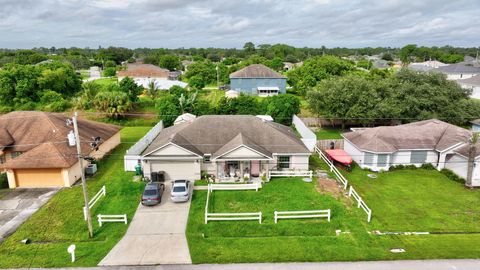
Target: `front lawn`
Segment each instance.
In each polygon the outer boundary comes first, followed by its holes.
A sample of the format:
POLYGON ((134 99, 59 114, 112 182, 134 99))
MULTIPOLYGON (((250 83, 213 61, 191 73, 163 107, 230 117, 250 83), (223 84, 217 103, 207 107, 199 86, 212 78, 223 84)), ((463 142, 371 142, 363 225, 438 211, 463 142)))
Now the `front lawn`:
POLYGON ((350 173, 342 172, 361 195, 373 211, 373 219, 370 227, 377 230, 398 231, 459 232, 480 232, 480 189, 471 190, 466 188, 462 184, 451 180, 436 170, 416 169, 406 169, 374 174, 378 177, 374 180, 366 175, 372 172, 362 170, 357 167, 350 173))
MULTIPOLYGON (((253 221, 214 221, 204 224, 204 210, 207 191, 196 190, 192 200, 187 231, 187 236, 193 263, 295 262, 304 261, 347 261, 370 260, 428 259, 478 258, 480 251, 480 234, 385 235, 379 236, 371 232, 378 229, 390 231, 399 230, 423 231, 437 228, 443 231, 477 230, 478 226, 476 220, 478 209, 478 192, 464 189, 461 185, 445 178, 442 174, 429 170, 399 171, 381 174, 376 180, 366 179, 367 172, 357 168, 350 174, 344 173, 373 211, 372 223, 366 223, 366 214, 355 207, 351 201, 343 197, 338 200, 328 195, 322 195, 315 190, 315 183, 305 183, 298 179, 274 179, 259 191, 214 191, 211 202, 210 212, 263 212, 263 224, 253 221), (332 220, 330 224, 323 219, 280 220, 278 224, 273 223, 273 211, 278 210, 322 209, 332 208, 332 220), (391 248, 404 248, 406 253, 390 253, 391 248), (335 237, 335 229, 351 232, 335 237)), ((316 167, 325 165, 315 158, 310 161, 316 167)))
POLYGON ((100 199, 92 210, 94 233, 94 238, 89 239, 86 224, 82 215, 83 200, 81 186, 66 188, 57 193, 50 201, 37 212, 14 233, 0 245, 0 268, 53 267, 96 266, 98 263, 123 236, 128 226, 121 223, 108 223, 103 226, 99 227, 95 217, 99 214, 127 214, 129 222, 134 214, 139 202, 139 197, 145 184, 132 181, 133 173, 127 173, 123 171, 123 156, 125 152, 132 144, 143 136, 151 128, 147 127, 127 127, 122 130, 122 141, 127 142, 120 145, 98 164, 99 169, 96 175, 88 180, 89 196, 93 196, 104 184, 106 186, 107 196, 100 199), (76 263, 70 263, 70 255, 65 251, 70 244, 76 244, 76 263), (33 242, 27 245, 20 243, 21 239, 29 239, 33 242))

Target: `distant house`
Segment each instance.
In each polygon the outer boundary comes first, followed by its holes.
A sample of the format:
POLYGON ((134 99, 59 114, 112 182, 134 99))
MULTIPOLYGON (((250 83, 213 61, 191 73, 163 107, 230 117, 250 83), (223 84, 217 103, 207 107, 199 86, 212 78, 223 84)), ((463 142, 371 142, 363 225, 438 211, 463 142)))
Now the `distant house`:
POLYGON ((157 66, 150 64, 127 64, 127 69, 122 71, 118 71, 117 74, 118 81, 121 81, 123 78, 128 77, 132 78, 137 84, 147 89, 151 82, 155 83, 158 89, 168 89, 173 86, 177 85, 181 87, 185 87, 188 85, 182 81, 172 80, 175 74, 166 69, 161 68, 157 66))
POLYGON ((433 60, 428 60, 430 61, 420 62, 415 62, 408 65, 409 68, 420 71, 428 71, 441 67, 448 66, 448 64, 443 63, 439 61, 433 60))
POLYGON ((280 93, 286 93, 286 77, 261 64, 253 64, 230 74, 230 88, 233 90, 244 93, 253 95, 266 96, 276 95, 280 93))
POLYGON ((455 63, 457 64, 453 64, 437 68, 435 71, 441 72, 447 75, 447 79, 452 80, 467 79, 479 74, 480 74, 480 67, 475 67, 477 66, 470 65, 463 63, 455 63))
POLYGON ((308 170, 308 164, 310 152, 301 141, 289 127, 254 116, 242 115, 204 115, 189 121, 163 129, 152 139, 138 155, 146 177, 152 177, 155 173, 162 172, 166 180, 179 179, 197 180, 201 178, 201 171, 214 176, 216 181, 235 181, 242 180, 246 177, 252 179, 259 179, 263 176, 268 176, 270 170, 308 170))
MULTIPOLYGON (((80 178, 81 172, 77 157, 77 151, 75 146, 70 146, 67 136, 74 129, 66 124, 67 117, 61 114, 53 113, 26 111, 17 111, 0 116, 0 171, 7 173, 9 188, 22 187, 70 187, 80 178)), ((78 120, 79 133, 82 140, 82 150, 83 154, 99 159, 101 158, 120 143, 120 128, 113 125, 83 120, 78 120), (98 151, 92 151, 90 144, 92 137, 101 137, 102 140, 98 151)), ((88 166, 89 162, 84 162, 84 166, 88 166)))
POLYGON ((185 73, 186 72, 188 71, 188 66, 194 63, 194 61, 186 60, 182 60, 181 63, 183 67, 185 73))
POLYGON ((480 119, 477 119, 470 122, 472 124, 472 128, 471 128, 473 132, 480 132, 480 119))
POLYGON ((480 74, 479 74, 469 78, 457 80, 457 83, 464 88, 472 90, 472 92, 470 96, 471 98, 480 99, 480 74))

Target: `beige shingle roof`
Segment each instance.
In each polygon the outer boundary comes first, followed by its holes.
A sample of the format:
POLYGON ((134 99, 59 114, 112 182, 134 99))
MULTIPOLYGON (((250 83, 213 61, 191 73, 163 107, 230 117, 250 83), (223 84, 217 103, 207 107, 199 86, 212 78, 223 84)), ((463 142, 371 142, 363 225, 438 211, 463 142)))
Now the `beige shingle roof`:
POLYGON ((123 71, 118 71, 116 76, 123 77, 121 76, 126 77, 126 76, 131 77, 157 77, 168 78, 169 74, 169 70, 161 68, 157 66, 150 64, 128 64, 127 66, 127 70, 123 71))
POLYGON ((235 72, 231 73, 229 77, 232 78, 286 78, 286 77, 275 71, 261 64, 253 64, 235 72))
MULTIPOLYGON (((0 116, 0 126, 3 130, 0 134, 0 145, 7 145, 5 150, 22 152, 22 154, 16 158, 8 161, 0 166, 0 168, 64 168, 69 167, 77 162, 76 147, 72 147, 68 146, 67 135, 74 128, 66 126, 66 116, 62 114, 31 111, 16 111, 0 116)), ((79 134, 82 141, 82 149, 83 153, 87 153, 91 152, 89 144, 93 137, 100 136, 104 142, 121 130, 118 126, 90 121, 84 120, 78 120, 79 134)))
POLYGON ((145 155, 170 142, 173 142, 193 152, 200 154, 214 154, 224 147, 231 149, 239 145, 244 144, 251 147, 257 151, 261 152, 270 156, 271 153, 310 153, 301 140, 297 138, 292 130, 285 126, 272 122, 264 121, 257 117, 246 115, 205 115, 196 118, 194 121, 166 128, 158 135, 142 154, 145 155), (181 136, 180 140, 176 139, 181 136))
POLYGON ((385 126, 356 131, 343 134, 343 137, 355 145, 361 150, 375 152, 393 152, 404 149, 434 149, 438 151, 443 151, 457 144, 467 142, 471 135, 471 131, 434 119, 395 126, 385 126))

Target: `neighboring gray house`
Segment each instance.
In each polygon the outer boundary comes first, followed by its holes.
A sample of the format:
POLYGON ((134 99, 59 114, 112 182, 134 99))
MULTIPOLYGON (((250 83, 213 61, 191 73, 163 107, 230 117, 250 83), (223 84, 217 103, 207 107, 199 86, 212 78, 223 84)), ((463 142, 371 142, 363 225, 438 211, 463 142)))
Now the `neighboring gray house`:
POLYGON ((159 133, 139 155, 139 159, 146 177, 151 177, 153 172, 164 172, 165 180, 181 179, 196 180, 200 179, 202 171, 214 176, 217 181, 237 181, 245 178, 258 179, 264 175, 268 178, 270 170, 308 170, 310 152, 290 128, 274 122, 266 121, 264 116, 259 117, 244 115, 205 115, 164 129, 159 133))
POLYGON ((230 86, 231 90, 253 95, 266 96, 276 95, 280 93, 286 93, 286 77, 261 64, 253 64, 230 74, 230 86))
POLYGON ((447 75, 447 79, 452 80, 467 79, 479 74, 480 74, 480 67, 476 67, 470 64, 462 63, 455 63, 457 64, 453 64, 436 68, 435 71, 441 72, 447 75))
POLYGON ((479 74, 469 78, 457 80, 457 83, 463 88, 472 90, 472 92, 470 96, 471 98, 480 99, 480 74, 479 74))

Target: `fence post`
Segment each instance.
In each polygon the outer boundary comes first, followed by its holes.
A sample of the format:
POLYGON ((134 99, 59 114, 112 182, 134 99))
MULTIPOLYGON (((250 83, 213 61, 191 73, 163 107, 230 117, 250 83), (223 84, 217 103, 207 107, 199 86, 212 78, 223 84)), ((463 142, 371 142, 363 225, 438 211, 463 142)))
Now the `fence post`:
POLYGON ((258 192, 259 185, 257 181, 255 184, 256 192, 258 192))
POLYGON ((361 208, 360 207, 362 200, 363 199, 359 198, 357 206, 357 208, 361 208))
POLYGON ((124 221, 126 225, 127 223, 127 216, 128 215, 124 214, 124 221))
POLYGON ((96 217, 98 218, 99 226, 102 227, 102 221, 101 214, 100 214, 96 217))
POLYGON ((274 211, 274 221, 276 225, 277 222, 277 211, 274 211))
POLYGON ((312 172, 310 169, 309 174, 310 179, 312 179, 313 175, 313 170, 312 172))
POLYGON ((331 216, 331 211, 332 210, 328 209, 328 222, 330 222, 331 216))
POLYGON ((259 224, 262 224, 262 212, 259 212, 259 224))
POLYGON ((83 210, 84 220, 87 220, 86 209, 84 205, 83 210))
POLYGON ((103 193, 102 191, 104 197, 105 195, 106 197, 106 189, 105 184, 102 188, 103 193))
POLYGON ((372 214, 371 209, 368 214, 368 216, 367 221, 370 222, 371 220, 371 212, 372 214))
POLYGON ((352 193, 352 186, 350 186, 348 194, 349 198, 350 197, 352 193))

